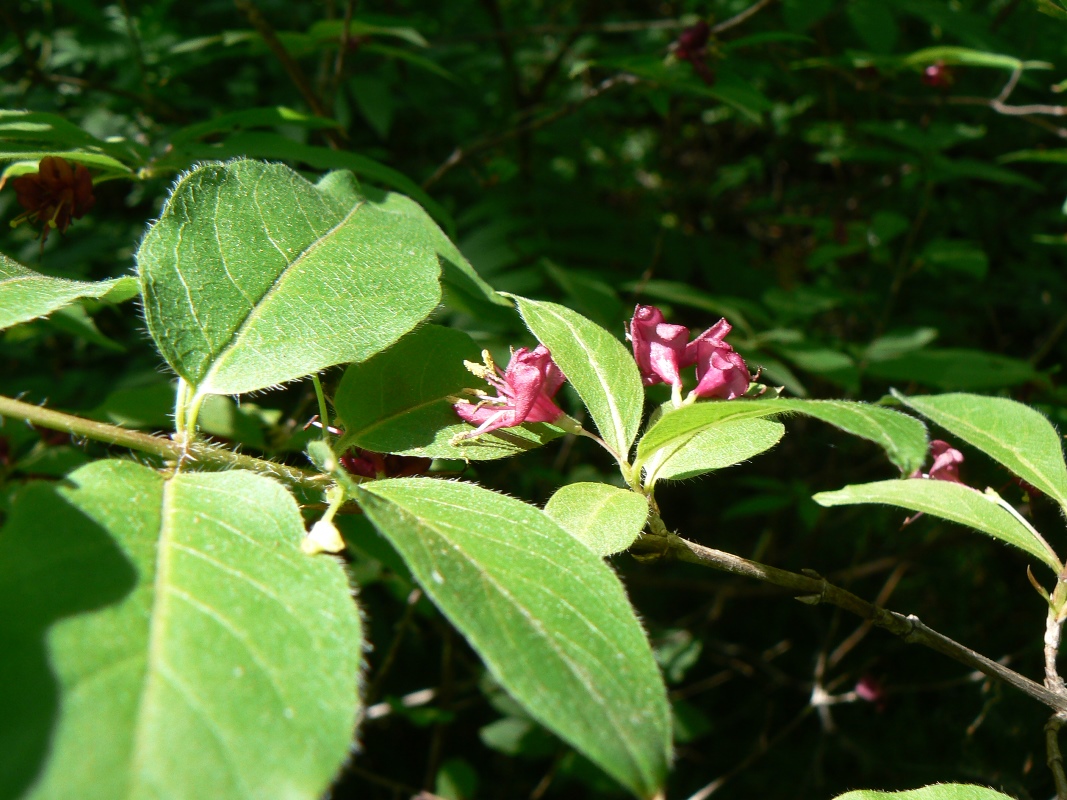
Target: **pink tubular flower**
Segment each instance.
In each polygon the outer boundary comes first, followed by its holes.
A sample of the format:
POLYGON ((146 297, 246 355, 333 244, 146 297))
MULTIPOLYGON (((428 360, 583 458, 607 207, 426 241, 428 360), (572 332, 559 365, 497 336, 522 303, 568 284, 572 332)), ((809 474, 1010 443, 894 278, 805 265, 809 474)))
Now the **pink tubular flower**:
POLYGON ((679 369, 687 364, 685 357, 690 330, 683 326, 664 323, 663 313, 657 307, 637 305, 629 327, 628 337, 632 343, 634 356, 639 368, 644 386, 650 386, 662 382, 681 388, 679 369))
POLYGON ((959 474, 959 466, 964 460, 962 453, 942 440, 931 440, 929 447, 930 455, 934 458, 933 463, 928 473, 924 474, 920 470, 916 470, 910 477, 915 478, 926 478, 964 484, 959 474))
POLYGON ((692 394, 699 398, 710 397, 728 400, 743 396, 753 379, 744 360, 724 339, 733 328, 724 318, 686 345, 683 364, 695 363, 698 383, 692 394))
POLYGON ((564 413, 552 399, 566 379, 552 359, 549 350, 540 344, 533 350, 522 348, 514 351, 503 374, 492 362, 487 351, 482 351, 486 362, 484 366, 467 363, 468 369, 486 380, 498 392, 496 397, 483 397, 476 403, 461 401, 453 405, 460 418, 479 427, 461 438, 470 438, 502 428, 519 426, 525 422, 554 422, 564 413))

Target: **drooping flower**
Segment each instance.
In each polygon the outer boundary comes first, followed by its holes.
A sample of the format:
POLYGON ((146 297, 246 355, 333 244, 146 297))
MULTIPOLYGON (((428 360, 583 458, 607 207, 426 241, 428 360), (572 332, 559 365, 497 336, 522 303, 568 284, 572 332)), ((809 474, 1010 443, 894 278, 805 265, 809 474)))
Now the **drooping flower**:
POLYGON ((686 364, 685 357, 690 330, 684 326, 665 323, 662 312, 654 306, 637 305, 629 327, 628 337, 632 343, 634 355, 645 387, 662 382, 677 387, 681 386, 680 368, 686 364))
POLYGON ((78 164, 73 166, 61 157, 48 156, 41 159, 37 173, 24 175, 14 179, 13 184, 18 202, 27 210, 10 222, 13 227, 25 221, 42 225, 41 239, 43 244, 53 228, 64 234, 73 219, 83 217, 95 204, 90 173, 84 165, 78 164))
POLYGON ((959 466, 964 460, 962 453, 944 441, 935 439, 930 441, 929 448, 930 454, 933 458, 933 462, 928 473, 922 473, 920 469, 912 473, 909 477, 914 478, 926 478, 963 484, 959 471, 959 466))
POLYGON ((683 364, 696 363, 697 386, 691 394, 699 399, 709 397, 729 400, 743 396, 754 379, 742 357, 724 339, 733 328, 724 318, 686 345, 683 364))
POLYGON ((529 422, 556 422, 564 413, 552 400, 566 379, 543 344, 534 349, 520 348, 514 351, 503 373, 496 367, 487 351, 483 351, 484 365, 465 362, 470 372, 485 379, 497 392, 497 397, 490 397, 482 392, 478 392, 479 400, 474 403, 462 400, 453 404, 457 414, 466 421, 479 427, 475 430, 456 438, 467 439, 502 428, 513 427, 529 422))

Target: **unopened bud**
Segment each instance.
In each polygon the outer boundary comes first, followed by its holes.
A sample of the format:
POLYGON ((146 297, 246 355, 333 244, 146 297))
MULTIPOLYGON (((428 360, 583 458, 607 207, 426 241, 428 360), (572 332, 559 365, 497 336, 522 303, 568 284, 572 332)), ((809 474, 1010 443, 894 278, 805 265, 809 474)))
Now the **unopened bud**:
POLYGON ((313 555, 324 552, 333 553, 339 553, 345 549, 345 544, 336 526, 329 520, 321 519, 314 523, 311 529, 305 537, 301 544, 301 548, 306 554, 313 555))

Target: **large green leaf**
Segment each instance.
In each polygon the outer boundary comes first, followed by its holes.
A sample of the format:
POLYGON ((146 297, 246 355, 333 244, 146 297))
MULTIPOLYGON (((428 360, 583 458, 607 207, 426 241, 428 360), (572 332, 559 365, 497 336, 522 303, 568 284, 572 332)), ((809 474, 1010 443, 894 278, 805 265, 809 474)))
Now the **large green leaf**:
POLYGON ((406 336, 387 350, 362 363, 348 366, 334 398, 335 408, 345 432, 338 444, 339 452, 353 445, 377 452, 443 458, 485 460, 510 456, 538 446, 561 435, 560 429, 544 424, 532 424, 501 430, 453 445, 450 440, 458 434, 469 433, 473 428, 457 416, 450 398, 460 396, 464 388, 488 388, 484 381, 472 375, 464 366, 465 360, 477 363, 481 360, 479 347, 468 334, 458 330, 427 324, 406 336))
POLYGON ((413 230, 409 218, 361 195, 351 173, 331 172, 314 186, 285 166, 245 160, 200 166, 181 179, 139 248, 138 257, 148 330, 171 367, 201 394, 235 394, 269 387, 339 363, 364 360, 392 344, 433 310, 440 299, 438 256, 421 230, 413 230))
POLYGON ((0 253, 0 330, 27 321, 47 315, 81 298, 96 298, 118 301, 127 300, 136 293, 136 279, 129 277, 97 282, 87 282, 63 279, 43 275, 27 268, 0 253))
POLYGON ((925 459, 927 447, 925 429, 921 422, 907 415, 875 405, 844 401, 819 401, 781 398, 766 400, 703 401, 665 414, 645 433, 638 446, 636 464, 644 467, 653 457, 664 460, 672 458, 700 433, 723 422, 793 413, 799 413, 814 417, 861 438, 867 439, 883 447, 891 461, 907 474, 920 467, 925 459))
POLYGON ((1058 573, 1060 566, 1057 559, 1034 535, 1031 531, 990 496, 964 485, 949 481, 917 478, 885 481, 847 486, 837 491, 818 493, 812 498, 822 506, 850 505, 870 503, 888 504, 913 511, 919 511, 968 526, 1021 549, 1043 562, 1058 573))
POLYGON ((185 473, 167 481, 155 471, 128 461, 95 462, 70 475, 68 486, 32 485, 17 501, 0 539, 0 690, 1 796, 30 784, 29 798, 274 798, 320 798, 349 752, 358 702, 356 690, 361 650, 360 620, 341 564, 327 557, 310 558, 299 550, 304 526, 295 501, 277 483, 249 472, 185 473))
POLYGON ((785 428, 781 423, 759 419, 745 419, 715 425, 698 434, 668 458, 653 457, 645 464, 646 484, 651 485, 660 480, 683 480, 740 463, 768 450, 776 445, 785 433, 785 428))
POLYGON ((982 786, 959 784, 936 784, 917 789, 897 792, 888 792, 869 790, 855 790, 839 796, 834 800, 1013 800, 1012 797, 982 786))
MULTIPOLYGON (((89 133, 58 114, 24 110, 0 109, 0 145, 4 151, 39 151, 38 156, 62 154, 69 159, 71 152, 107 154, 117 161, 119 170, 131 172, 127 164, 141 164, 147 159, 149 152, 146 146, 127 139, 113 138, 101 139, 89 133)), ((9 158, 3 155, 0 160, 9 158)))
POLYGON ((647 498, 635 492, 602 483, 583 483, 567 484, 555 492, 545 506, 545 513, 565 530, 600 556, 606 556, 627 550, 645 526, 649 510, 647 498))
POLYGON ((584 402, 603 439, 621 458, 626 459, 641 422, 644 394, 639 372, 633 356, 621 342, 607 331, 576 312, 561 305, 513 296, 524 321, 539 341, 549 349, 553 358, 584 402))
POLYGON ((1017 385, 1042 377, 1028 362, 1002 355, 967 349, 939 349, 929 348, 904 354, 897 357, 870 363, 866 375, 887 381, 902 382, 914 381, 924 385, 946 390, 991 389, 1017 385))
POLYGON ((367 516, 401 555, 424 590, 478 652, 499 683, 535 717, 640 797, 653 797, 663 784, 669 759, 670 716, 664 687, 647 641, 616 576, 594 553, 536 508, 471 484, 417 478, 369 482, 355 489, 367 516))
POLYGON ((909 397, 894 392, 900 401, 928 418, 955 436, 981 450, 1015 474, 1054 499, 1067 509, 1067 476, 1060 436, 1050 422, 1039 412, 1025 405, 1009 399, 967 394, 948 394, 935 396, 909 397))

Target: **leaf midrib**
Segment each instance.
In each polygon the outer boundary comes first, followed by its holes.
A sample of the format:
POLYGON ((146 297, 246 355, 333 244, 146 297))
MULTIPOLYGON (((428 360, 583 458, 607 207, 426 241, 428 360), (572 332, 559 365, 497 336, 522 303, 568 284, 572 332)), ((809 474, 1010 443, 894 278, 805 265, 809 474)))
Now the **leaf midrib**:
MULTIPOLYGON (((424 520, 419 520, 422 526, 435 532, 437 537, 473 568, 479 576, 512 604, 534 626, 539 637, 546 645, 547 649, 556 654, 557 659, 572 675, 579 683, 589 686, 591 693, 597 697, 600 705, 609 719, 620 719, 599 692, 595 692, 585 679, 567 654, 561 650, 544 628, 543 622, 509 592, 485 569, 480 567, 478 562, 468 555, 455 543, 445 535, 434 525, 424 520)), ((637 755, 639 750, 631 736, 622 734, 619 727, 615 730, 620 732, 620 739, 625 742, 624 750, 636 773, 646 780, 647 774, 644 765, 637 755)), ((432 551, 427 548, 432 563, 435 563, 432 551)))
POLYGON ((584 339, 572 323, 546 304, 544 307, 547 312, 555 316, 571 333, 575 341, 589 357, 589 363, 600 383, 601 388, 608 405, 615 436, 615 445, 619 451, 619 455, 624 459, 628 456, 632 439, 629 435, 613 394, 606 388, 610 385, 602 372, 595 352, 588 347, 584 339))
MULTIPOLYGON (((1001 440, 995 439, 982 429, 965 420, 941 409, 934 408, 937 412, 972 433, 975 438, 981 441, 990 442, 1006 450, 1015 456, 1019 462, 1036 475, 1050 488, 1055 499, 1062 505, 1067 506, 1067 498, 1053 481, 1046 479, 1044 472, 1036 467, 1025 455, 1010 444, 1003 444, 1001 440)), ((920 407, 919 412, 923 413, 920 407)))
POLYGON ((276 277, 271 284, 255 303, 232 334, 229 339, 211 358, 211 365, 197 385, 197 394, 204 394, 204 387, 210 387, 212 381, 228 354, 238 347, 245 333, 255 321, 269 299, 278 291, 287 278, 299 264, 347 223, 366 203, 366 199, 360 199, 343 217, 326 232, 308 244, 276 277))

